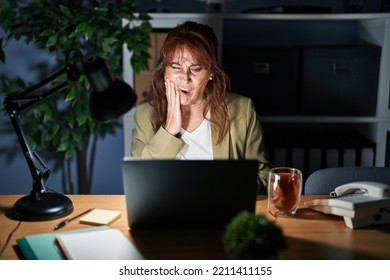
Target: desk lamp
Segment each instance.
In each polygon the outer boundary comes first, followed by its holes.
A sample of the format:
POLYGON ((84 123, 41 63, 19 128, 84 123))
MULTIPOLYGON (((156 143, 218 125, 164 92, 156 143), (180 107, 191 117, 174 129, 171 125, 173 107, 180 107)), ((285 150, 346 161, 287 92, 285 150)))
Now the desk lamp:
POLYGON ((89 108, 91 117, 97 121, 108 121, 120 116, 130 110, 136 101, 136 96, 132 88, 124 82, 113 78, 104 60, 105 59, 95 56, 83 63, 83 70, 79 71, 74 65, 68 65, 51 76, 22 92, 18 94, 6 97, 3 103, 11 121, 31 173, 33 183, 32 190, 29 195, 24 196, 16 201, 12 211, 14 217, 20 220, 39 221, 55 219, 66 216, 73 211, 73 205, 71 200, 66 196, 62 194, 47 190, 45 186, 45 182, 48 178, 51 172, 47 166, 34 150, 32 150, 28 143, 20 122, 19 117, 20 112, 25 109, 44 99, 63 88, 71 82, 76 81, 82 73, 87 77, 92 89, 89 98, 89 108), (34 91, 52 81, 57 77, 66 73, 67 75, 67 80, 42 94, 28 96, 34 91))

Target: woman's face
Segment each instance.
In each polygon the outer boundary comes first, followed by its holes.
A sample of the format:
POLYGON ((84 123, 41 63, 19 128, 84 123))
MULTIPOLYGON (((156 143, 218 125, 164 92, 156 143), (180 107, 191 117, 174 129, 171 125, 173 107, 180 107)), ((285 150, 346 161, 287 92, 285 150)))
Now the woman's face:
POLYGON ((174 55, 173 60, 170 64, 166 66, 164 78, 168 79, 174 83, 177 91, 180 95, 180 105, 194 105, 201 104, 205 99, 206 95, 205 91, 207 83, 211 77, 211 71, 196 63, 191 54, 186 48, 181 48, 176 51, 174 55))

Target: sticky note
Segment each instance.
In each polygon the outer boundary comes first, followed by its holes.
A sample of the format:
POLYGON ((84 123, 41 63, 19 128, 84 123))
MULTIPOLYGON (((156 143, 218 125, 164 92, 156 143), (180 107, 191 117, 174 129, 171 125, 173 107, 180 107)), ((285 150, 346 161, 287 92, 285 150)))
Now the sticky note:
POLYGON ((108 225, 119 219, 121 216, 121 211, 102 209, 94 209, 94 210, 87 214, 81 218, 80 219, 80 223, 84 224, 97 225, 108 225))

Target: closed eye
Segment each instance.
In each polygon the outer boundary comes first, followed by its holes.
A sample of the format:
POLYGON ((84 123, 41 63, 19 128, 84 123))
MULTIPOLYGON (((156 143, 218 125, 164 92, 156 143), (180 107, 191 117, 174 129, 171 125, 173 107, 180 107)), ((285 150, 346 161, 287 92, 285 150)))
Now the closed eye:
POLYGON ((181 70, 182 68, 179 64, 173 63, 170 65, 174 70, 181 70))
POLYGON ((198 66, 194 66, 196 67, 191 67, 190 70, 192 73, 197 73, 202 71, 202 67, 198 66))

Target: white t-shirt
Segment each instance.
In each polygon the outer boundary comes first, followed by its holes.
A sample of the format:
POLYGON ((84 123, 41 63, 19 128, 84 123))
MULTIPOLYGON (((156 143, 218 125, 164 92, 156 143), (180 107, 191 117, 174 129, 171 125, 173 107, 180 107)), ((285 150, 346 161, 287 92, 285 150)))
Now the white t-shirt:
POLYGON ((200 125, 192 132, 188 132, 182 128, 180 132, 180 137, 186 144, 177 155, 175 159, 188 160, 192 159, 197 160, 213 160, 213 154, 211 134, 211 129, 210 122, 207 116, 200 125))

